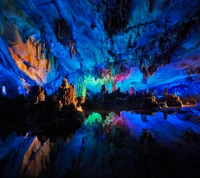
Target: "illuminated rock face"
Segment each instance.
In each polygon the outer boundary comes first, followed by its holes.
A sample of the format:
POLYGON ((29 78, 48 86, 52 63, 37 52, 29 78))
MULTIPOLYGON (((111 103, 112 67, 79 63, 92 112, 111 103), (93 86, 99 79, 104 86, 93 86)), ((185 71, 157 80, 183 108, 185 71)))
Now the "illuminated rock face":
MULTIPOLYGON (((47 49, 42 49, 42 44, 38 42, 33 42, 31 38, 25 43, 21 42, 20 42, 15 45, 8 48, 10 53, 12 57, 15 61, 20 70, 24 71, 29 77, 33 79, 38 83, 46 83, 46 77, 51 70, 51 66, 50 61, 54 61, 54 57, 49 53, 45 51, 47 49)), ((56 70, 54 69, 53 69, 52 70, 56 70)))
POLYGON ((173 88, 187 88, 192 96, 192 94, 198 95, 199 87, 200 60, 199 56, 200 48, 200 11, 199 0, 172 1, 162 0, 158 1, 148 0, 139 1, 135 0, 111 0, 107 1, 93 0, 70 1, 58 0, 54 1, 46 0, 1 0, 0 5, 1 10, 0 19, 0 85, 6 84, 9 93, 14 89, 16 94, 19 88, 22 88, 27 85, 35 85, 40 84, 46 89, 49 94, 56 90, 65 76, 69 82, 75 85, 77 96, 84 96, 87 89, 95 93, 99 92, 104 83, 110 92, 120 87, 122 92, 129 90, 132 86, 136 91, 156 87, 162 89, 166 86, 173 88))

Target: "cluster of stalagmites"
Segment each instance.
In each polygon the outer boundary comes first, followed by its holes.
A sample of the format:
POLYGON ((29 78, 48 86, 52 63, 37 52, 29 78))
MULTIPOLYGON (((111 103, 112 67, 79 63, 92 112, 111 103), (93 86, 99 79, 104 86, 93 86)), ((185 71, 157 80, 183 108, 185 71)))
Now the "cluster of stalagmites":
MULTIPOLYGON (((181 98, 175 94, 169 94, 168 92, 168 88, 166 88, 163 92, 163 96, 158 97, 158 93, 156 92, 157 90, 152 89, 151 91, 147 92, 142 92, 142 91, 134 93, 129 93, 128 91, 124 92, 121 92, 119 87, 117 90, 112 92, 113 93, 108 93, 107 90, 102 90, 100 96, 96 96, 94 95, 90 100, 86 94, 86 101, 83 106, 85 108, 91 108, 96 107, 106 109, 114 107, 118 108, 119 106, 123 111, 123 109, 127 110, 126 109, 130 110, 139 109, 143 110, 143 109, 151 111, 158 110, 162 110, 169 107, 179 107, 181 108, 184 104, 187 105, 196 105, 196 100, 192 98, 184 98, 182 102, 182 98, 181 98)), ((133 87, 132 88, 134 91, 133 87)))
MULTIPOLYGON (((68 82, 66 78, 64 78, 61 85, 59 86, 58 91, 58 95, 54 95, 55 98, 53 99, 57 99, 56 107, 59 112, 61 112, 62 108, 67 105, 67 106, 72 105, 76 108, 78 109, 78 106, 80 110, 81 108, 80 103, 78 103, 78 101, 76 97, 76 93, 73 84, 68 84, 68 82)), ((35 95, 33 98, 34 100, 34 104, 38 104, 45 101, 46 96, 45 91, 40 85, 37 89, 35 95)))
POLYGON ((3 97, 0 104, 1 120, 2 124, 9 123, 14 123, 16 122, 22 125, 17 125, 14 129, 11 127, 6 128, 11 131, 16 130, 23 133, 29 129, 35 134, 40 133, 48 133, 51 135, 53 135, 52 131, 58 131, 56 130, 67 132, 74 132, 78 128, 79 128, 84 120, 84 115, 81 110, 81 106, 76 98, 76 94, 74 89, 72 85, 69 85, 66 79, 64 79, 62 84, 58 90, 58 95, 54 94, 47 96, 45 90, 40 86, 32 87, 26 99, 23 94, 18 96, 13 100, 8 98, 3 97), (72 129, 71 125, 75 126, 72 129))

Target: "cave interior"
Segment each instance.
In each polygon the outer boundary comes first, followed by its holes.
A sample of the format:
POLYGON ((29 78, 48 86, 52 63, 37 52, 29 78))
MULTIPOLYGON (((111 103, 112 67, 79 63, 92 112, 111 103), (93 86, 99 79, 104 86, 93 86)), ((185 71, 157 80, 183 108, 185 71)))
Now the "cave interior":
MULTIPOLYGON (((200 145, 200 48, 200 0, 76 0, 0 0, 0 87, 1 91, 0 106, 0 151, 0 177, 6 178, 13 177, 75 177, 107 177, 127 177, 162 178, 175 177, 185 178, 192 177, 196 178, 200 176, 198 168, 200 157, 199 151, 200 145), (166 90, 168 95, 175 95, 187 105, 192 101, 193 106, 165 109, 159 108, 159 112, 152 111, 144 113, 143 108, 136 112, 132 105, 123 100, 126 95, 154 92, 157 98, 162 98, 166 90), (81 104, 75 107, 67 106, 62 113, 54 113, 54 95, 58 93, 64 78, 69 82, 81 104), (28 105, 28 100, 35 94, 35 90, 40 85, 45 91, 47 104, 28 105), (120 139, 111 132, 115 136, 109 140, 109 129, 105 131, 105 137, 98 135, 98 140, 93 128, 101 128, 97 123, 118 128, 120 139), (149 138, 152 133, 156 143, 155 147, 148 146, 148 155, 144 149, 144 138, 149 138), (111 98, 101 98, 102 85, 111 98), (113 100, 113 95, 116 91, 120 91, 121 95, 113 100), (45 156, 51 152, 51 158, 45 156), (136 140, 140 140, 139 147, 136 140), (85 98, 88 100, 84 106, 85 98), (65 118, 73 118, 73 121, 65 118), (37 160, 43 161, 41 164, 37 160), (32 169, 36 170, 33 174, 32 169), (94 132, 93 136, 90 132, 94 132)), ((135 103, 134 107, 139 104, 135 103)))

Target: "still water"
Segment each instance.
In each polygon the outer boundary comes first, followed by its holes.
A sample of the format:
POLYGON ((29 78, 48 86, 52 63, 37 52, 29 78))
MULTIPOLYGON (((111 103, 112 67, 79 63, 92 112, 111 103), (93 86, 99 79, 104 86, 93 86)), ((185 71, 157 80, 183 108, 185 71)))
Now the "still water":
POLYGON ((166 113, 160 112, 143 114, 130 111, 112 112, 102 115, 97 112, 90 113, 82 126, 74 134, 69 137, 58 137, 55 141, 51 141, 48 137, 46 141, 42 146, 38 138, 30 133, 25 136, 18 136, 13 132, 7 139, 0 142, 0 163, 3 168, 1 170, 1 177, 53 177, 145 177, 200 177, 200 173, 198 168, 200 157, 199 151, 200 145, 200 113, 198 108, 182 108, 180 111, 166 113), (18 165, 13 167, 13 164, 18 165))

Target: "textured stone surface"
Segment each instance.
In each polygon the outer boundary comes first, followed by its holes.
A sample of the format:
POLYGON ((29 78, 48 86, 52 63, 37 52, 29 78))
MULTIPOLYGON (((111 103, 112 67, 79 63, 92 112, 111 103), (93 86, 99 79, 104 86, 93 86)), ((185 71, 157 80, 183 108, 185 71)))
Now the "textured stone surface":
MULTIPOLYGON (((70 81, 77 85, 76 90, 79 97, 82 93, 77 86, 86 81, 83 77, 96 80, 98 84, 91 85, 88 81, 86 85, 92 90, 96 92, 94 88, 99 88, 100 84, 105 83, 110 91, 112 87, 111 82, 114 82, 117 87, 121 87, 125 90, 134 85, 137 90, 147 88, 147 85, 153 86, 170 85, 174 82, 187 83, 188 86, 198 79, 199 72, 200 28, 200 9, 199 0, 190 1, 186 0, 171 1, 164 0, 158 1, 150 0, 136 1, 138 0, 124 1, 118 0, 114 1, 86 0, 65 1, 59 0, 54 1, 46 0, 26 0, 2 0, 0 4, 1 11, 0 18, 0 37, 3 45, 0 46, 0 63, 3 68, 1 71, 11 71, 11 73, 16 80, 18 86, 23 85, 20 80, 23 79, 30 85, 41 84, 50 92, 60 85, 62 78, 67 76, 70 81), (137 68, 140 72, 135 72, 130 68, 137 68), (191 80, 187 82, 190 77, 195 77, 191 80), (108 74, 104 71, 112 71, 108 74)), ((0 80, 3 84, 3 76, 0 80)))

